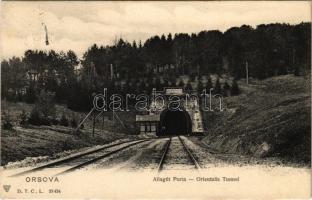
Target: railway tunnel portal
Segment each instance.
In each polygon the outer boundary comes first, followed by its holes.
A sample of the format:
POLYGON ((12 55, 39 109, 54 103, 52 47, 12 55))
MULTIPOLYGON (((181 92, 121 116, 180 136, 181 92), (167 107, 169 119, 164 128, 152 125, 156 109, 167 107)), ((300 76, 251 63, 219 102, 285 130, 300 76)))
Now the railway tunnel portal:
POLYGON ((186 135, 199 135, 203 133, 202 118, 200 111, 199 106, 198 100, 195 99, 186 101, 186 95, 185 91, 181 88, 165 88, 165 90, 158 92, 166 98, 162 102, 157 99, 151 102, 150 107, 150 111, 148 114, 140 115, 136 115, 136 120, 139 133, 143 134, 147 134, 161 136, 186 135), (179 109, 172 109, 172 107, 176 107, 176 105, 168 100, 171 96, 179 97, 180 101, 178 102, 179 106, 180 104, 179 109), (163 104, 163 109, 154 109, 155 107, 160 108, 159 104, 163 104))
POLYGON ((162 111, 160 115, 160 120, 159 125, 160 131, 156 134, 159 136, 170 135, 186 135, 191 133, 192 131, 192 126, 191 119, 187 111, 183 110, 174 111, 167 109, 163 111, 162 111))

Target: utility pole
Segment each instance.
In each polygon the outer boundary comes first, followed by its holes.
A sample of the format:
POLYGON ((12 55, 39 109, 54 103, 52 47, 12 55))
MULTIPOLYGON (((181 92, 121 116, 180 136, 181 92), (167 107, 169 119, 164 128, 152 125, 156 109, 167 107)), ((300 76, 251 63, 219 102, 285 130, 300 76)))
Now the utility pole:
POLYGON ((113 64, 110 65, 111 76, 111 80, 113 80, 114 75, 113 64))
POLYGON ((197 77, 199 77, 199 70, 200 66, 198 64, 197 66, 197 77))
POLYGON ((92 134, 94 138, 95 132, 95 124, 96 116, 94 112, 93 123, 93 127, 92 134))
POLYGON ((115 126, 115 122, 113 121, 115 121, 114 112, 114 108, 113 106, 112 114, 113 126, 115 126))
POLYGON ((246 66, 246 83, 249 84, 249 76, 248 72, 249 74, 248 69, 248 62, 247 59, 245 64, 246 66))
POLYGON ((90 65, 89 75, 89 79, 90 87, 92 85, 95 71, 95 66, 93 62, 91 62, 90 65))
POLYGON ((103 132, 104 129, 104 123, 105 117, 103 113, 102 124, 101 128, 103 132))

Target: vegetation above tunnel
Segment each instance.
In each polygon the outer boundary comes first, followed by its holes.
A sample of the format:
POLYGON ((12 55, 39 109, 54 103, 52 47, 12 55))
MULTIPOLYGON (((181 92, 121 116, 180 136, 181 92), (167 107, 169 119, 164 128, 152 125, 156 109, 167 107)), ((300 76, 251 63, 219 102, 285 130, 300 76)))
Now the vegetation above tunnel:
POLYGON ((311 23, 301 23, 296 25, 282 24, 262 24, 254 28, 246 25, 231 28, 223 33, 215 30, 189 34, 181 33, 158 36, 154 36, 148 39, 143 43, 134 41, 130 43, 121 38, 110 46, 104 46, 92 45, 85 53, 81 62, 73 51, 63 52, 32 50, 26 51, 23 58, 13 58, 1 61, 2 98, 33 103, 42 89, 55 93, 56 101, 60 103, 66 103, 69 108, 76 110, 87 110, 91 107, 92 94, 102 92, 104 86, 114 93, 122 93, 126 91, 130 93, 139 93, 150 92, 153 87, 160 89, 165 86, 173 86, 178 85, 189 89, 193 88, 190 83, 177 82, 176 77, 182 75, 189 75, 192 82, 196 76, 212 74, 228 74, 236 79, 244 77, 246 64, 251 77, 262 79, 277 75, 292 73, 299 75, 310 69, 310 46, 311 40, 310 35, 311 23))

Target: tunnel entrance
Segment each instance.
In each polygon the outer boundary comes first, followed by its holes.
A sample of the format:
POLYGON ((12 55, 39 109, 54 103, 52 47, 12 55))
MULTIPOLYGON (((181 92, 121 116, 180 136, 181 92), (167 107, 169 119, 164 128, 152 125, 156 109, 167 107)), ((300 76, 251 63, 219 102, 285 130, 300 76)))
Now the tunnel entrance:
POLYGON ((185 111, 176 111, 166 110, 161 113, 160 118, 160 131, 157 135, 164 135, 162 136, 169 135, 185 135, 191 133, 191 120, 189 114, 185 111))

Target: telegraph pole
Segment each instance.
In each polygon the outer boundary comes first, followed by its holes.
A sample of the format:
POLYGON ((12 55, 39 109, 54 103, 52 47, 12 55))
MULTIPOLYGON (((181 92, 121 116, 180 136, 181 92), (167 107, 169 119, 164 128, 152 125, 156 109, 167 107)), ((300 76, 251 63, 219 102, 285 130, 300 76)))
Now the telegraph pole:
POLYGON ((197 77, 199 77, 199 71, 200 67, 198 63, 197 68, 197 77))
POLYGON ((249 74, 248 69, 248 63, 247 59, 245 64, 246 70, 246 83, 249 84, 249 75, 248 72, 249 74))
POLYGON ((103 113, 102 124, 102 126, 101 127, 103 132, 104 128, 104 123, 105 117, 103 113))
POLYGON ((93 123, 93 127, 92 134, 94 138, 95 132, 95 124, 96 116, 94 112, 93 123))
POLYGON ((111 78, 112 81, 114 77, 114 72, 113 65, 112 63, 110 66, 111 78))

